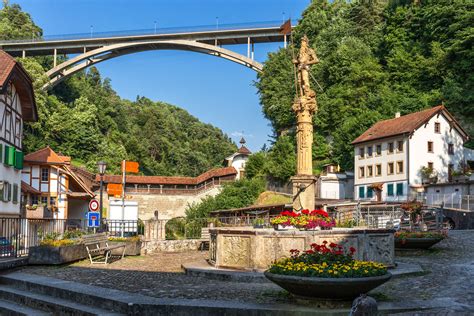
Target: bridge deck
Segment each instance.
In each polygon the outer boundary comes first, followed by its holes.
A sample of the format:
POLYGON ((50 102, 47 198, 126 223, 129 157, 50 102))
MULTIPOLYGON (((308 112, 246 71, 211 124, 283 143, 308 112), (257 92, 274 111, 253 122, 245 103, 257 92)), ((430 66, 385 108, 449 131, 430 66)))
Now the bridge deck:
POLYGON ((224 25, 218 29, 211 30, 208 28, 190 30, 172 29, 149 30, 118 32, 113 32, 90 34, 78 34, 46 37, 34 40, 4 41, 0 42, 0 48, 7 52, 13 56, 21 56, 25 50, 27 56, 48 55, 52 55, 55 49, 57 54, 77 54, 108 45, 120 43, 148 41, 153 40, 190 40, 208 44, 228 45, 245 44, 254 43, 283 42, 285 36, 282 32, 282 28, 280 23, 268 22, 264 25, 254 26, 254 24, 247 26, 242 24, 235 28, 224 25))

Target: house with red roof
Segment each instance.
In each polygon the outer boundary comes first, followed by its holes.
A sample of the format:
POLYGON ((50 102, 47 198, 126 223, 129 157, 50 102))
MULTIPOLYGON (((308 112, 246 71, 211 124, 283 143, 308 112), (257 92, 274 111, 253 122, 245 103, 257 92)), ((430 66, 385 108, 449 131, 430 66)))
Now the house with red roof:
POLYGON ((24 167, 22 171, 22 194, 27 218, 81 219, 84 219, 88 208, 88 203, 95 195, 93 191, 93 187, 95 183, 91 182, 83 173, 87 171, 77 170, 81 168, 71 166, 71 158, 55 152, 55 151, 48 146, 37 151, 26 155, 24 158, 24 167))
POLYGON ((242 137, 240 141, 241 146, 238 150, 238 151, 226 158, 225 157, 225 162, 228 167, 234 167, 237 172, 236 179, 241 179, 245 177, 245 165, 248 159, 251 154, 251 151, 245 146, 246 140, 242 137))
POLYGON ((400 201, 412 198, 415 193, 424 192, 426 185, 434 183, 452 183, 454 174, 464 171, 474 157, 471 150, 465 148, 464 144, 469 138, 468 134, 443 105, 402 116, 398 113, 394 118, 377 122, 352 142, 354 146, 354 165, 355 169, 354 196, 356 200, 400 201))
POLYGON ((37 120, 37 111, 32 83, 31 79, 23 67, 13 58, 5 52, 0 50, 0 217, 20 217, 21 203, 20 195, 21 187, 21 171, 23 167, 23 160, 24 156, 22 143, 23 125, 25 121, 31 122, 37 120))

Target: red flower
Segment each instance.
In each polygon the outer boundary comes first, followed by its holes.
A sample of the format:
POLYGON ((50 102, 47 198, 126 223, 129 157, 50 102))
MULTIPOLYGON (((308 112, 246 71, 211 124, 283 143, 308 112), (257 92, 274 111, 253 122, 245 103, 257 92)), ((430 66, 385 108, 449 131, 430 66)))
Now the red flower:
POLYGON ((350 247, 349 249, 352 255, 353 254, 357 251, 356 250, 354 247, 350 247))
POLYGON ((333 243, 330 243, 329 247, 332 248, 338 247, 337 246, 337 244, 333 243))
POLYGON ((307 215, 310 213, 308 209, 305 209, 301 211, 302 214, 307 215))
POLYGON ((306 250, 305 253, 308 254, 314 254, 315 252, 314 251, 310 249, 311 250, 306 250))
POLYGON ((326 240, 324 241, 323 242, 324 245, 328 243, 326 240))

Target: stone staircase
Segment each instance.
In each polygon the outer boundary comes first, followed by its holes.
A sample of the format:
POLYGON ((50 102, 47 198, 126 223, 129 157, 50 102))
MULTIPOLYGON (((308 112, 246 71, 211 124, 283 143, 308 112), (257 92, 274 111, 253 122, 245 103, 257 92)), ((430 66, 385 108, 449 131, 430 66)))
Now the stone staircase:
POLYGON ((0 315, 32 315, 36 316, 47 315, 76 315, 81 316, 102 315, 106 316, 119 315, 125 315, 127 314, 119 311, 125 306, 112 307, 100 297, 96 297, 93 292, 89 295, 82 293, 73 287, 69 289, 62 288, 60 284, 67 281, 56 280, 55 284, 48 284, 44 282, 46 278, 37 276, 18 273, 14 273, 0 276, 0 315))

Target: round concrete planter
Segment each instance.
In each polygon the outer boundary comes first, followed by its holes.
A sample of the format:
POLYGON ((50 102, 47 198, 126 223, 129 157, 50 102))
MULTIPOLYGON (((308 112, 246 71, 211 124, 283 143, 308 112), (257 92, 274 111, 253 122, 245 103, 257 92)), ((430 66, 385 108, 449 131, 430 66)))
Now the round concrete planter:
POLYGON ((395 244, 395 248, 400 249, 427 249, 431 247, 442 240, 444 239, 442 238, 407 238, 403 239, 399 238, 395 238, 394 240, 395 244))
POLYGON ((270 273, 268 270, 263 273, 268 279, 293 294, 299 296, 323 299, 342 300, 352 300, 361 294, 366 293, 375 288, 388 281, 393 276, 389 273, 381 276, 356 278, 329 278, 307 277, 302 277, 276 274, 270 273))

